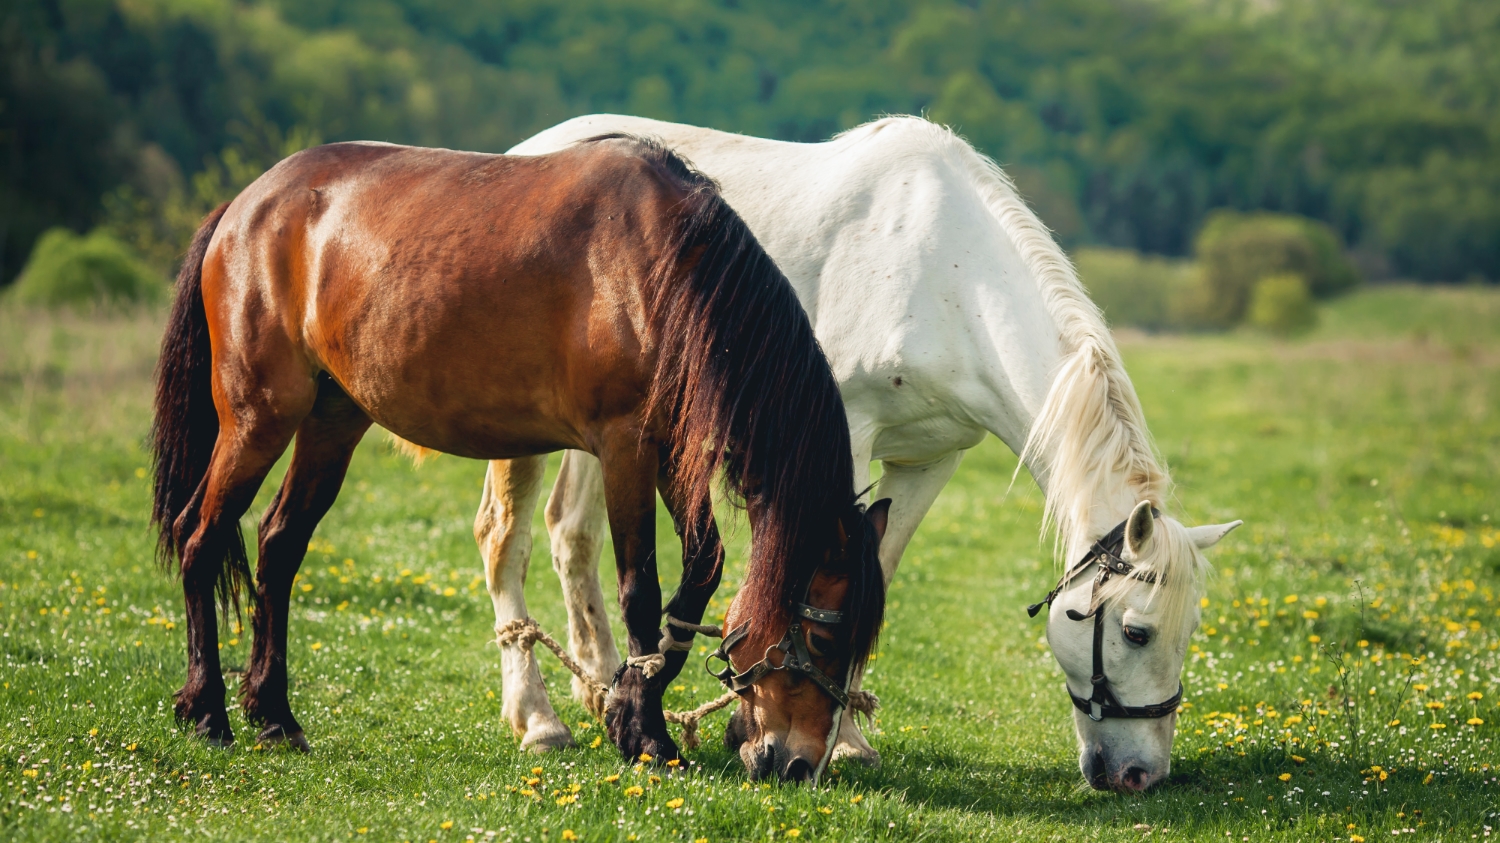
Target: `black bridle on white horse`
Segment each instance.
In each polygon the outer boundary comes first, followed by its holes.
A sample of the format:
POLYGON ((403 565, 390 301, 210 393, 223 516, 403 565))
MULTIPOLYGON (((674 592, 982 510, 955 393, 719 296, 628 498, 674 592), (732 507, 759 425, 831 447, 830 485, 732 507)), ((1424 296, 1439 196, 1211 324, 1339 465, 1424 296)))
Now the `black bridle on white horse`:
MULTIPOLYGON (((1134 566, 1120 557, 1124 547, 1127 519, 1093 544, 1087 554, 1075 565, 1065 573, 1044 600, 1028 607, 1028 616, 1035 617, 1044 605, 1050 608, 1057 596, 1091 565, 1097 564, 1098 572, 1093 583, 1089 612, 1082 613, 1069 609, 1066 615, 1075 622, 1094 618, 1092 650, 1092 695, 1086 699, 1067 689, 1075 707, 1097 722, 1108 718, 1131 719, 1155 719, 1167 716, 1177 710, 1183 695, 1183 687, 1180 682, 1177 693, 1167 700, 1153 705, 1141 706, 1125 706, 1119 702, 1105 673, 1103 653, 1105 609, 1099 598, 1101 589, 1111 576, 1132 577, 1146 583, 1156 583, 1155 573, 1134 574, 1134 566)), ((1153 507, 1153 519, 1161 514, 1153 507)))

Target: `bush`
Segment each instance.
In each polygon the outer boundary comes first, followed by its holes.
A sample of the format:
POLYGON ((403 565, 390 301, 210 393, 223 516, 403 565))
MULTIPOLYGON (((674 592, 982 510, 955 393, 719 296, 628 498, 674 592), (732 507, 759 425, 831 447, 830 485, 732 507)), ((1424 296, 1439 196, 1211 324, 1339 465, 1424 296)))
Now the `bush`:
POLYGON ((1308 285, 1299 275, 1288 273, 1266 276, 1256 282, 1252 290, 1248 316, 1251 324, 1258 328, 1277 335, 1286 336, 1307 331, 1317 324, 1317 314, 1308 285))
POLYGON ((1075 253, 1074 258, 1080 277, 1095 302, 1105 313, 1107 321, 1114 327, 1128 326, 1151 330, 1187 329, 1197 326, 1196 313, 1201 310, 1198 273, 1191 262, 1143 255, 1130 250, 1101 248, 1082 248, 1075 253))
POLYGON ((1357 270, 1344 254, 1338 236, 1324 223, 1292 215, 1219 211, 1211 215, 1196 240, 1195 251, 1202 270, 1206 296, 1201 317, 1210 324, 1229 328, 1244 319, 1256 282, 1269 276, 1289 273, 1300 277, 1313 298, 1327 298, 1356 286, 1360 280, 1357 270))
POLYGON ((52 228, 39 238, 11 294, 14 299, 24 304, 50 307, 91 305, 95 303, 112 304, 154 301, 163 297, 166 287, 162 278, 139 260, 130 248, 105 232, 96 231, 86 236, 80 236, 64 228, 52 228))

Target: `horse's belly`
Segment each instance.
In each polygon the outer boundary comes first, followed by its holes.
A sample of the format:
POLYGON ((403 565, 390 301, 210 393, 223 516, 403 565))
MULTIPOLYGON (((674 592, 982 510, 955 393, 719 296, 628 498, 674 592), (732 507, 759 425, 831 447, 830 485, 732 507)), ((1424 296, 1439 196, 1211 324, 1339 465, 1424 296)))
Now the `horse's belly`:
POLYGON ((930 462, 954 451, 972 448, 982 441, 986 432, 983 428, 963 423, 951 416, 936 415, 915 421, 879 429, 873 442, 872 459, 905 464, 921 464, 930 462))

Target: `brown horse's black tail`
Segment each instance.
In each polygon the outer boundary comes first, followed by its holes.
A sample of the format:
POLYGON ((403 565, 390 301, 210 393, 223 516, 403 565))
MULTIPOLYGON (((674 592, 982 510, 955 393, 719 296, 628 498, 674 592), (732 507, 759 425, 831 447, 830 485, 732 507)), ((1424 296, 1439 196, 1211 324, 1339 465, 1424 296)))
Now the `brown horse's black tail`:
MULTIPOLYGON (((156 373, 155 414, 151 435, 155 474, 152 522, 158 530, 158 561, 165 567, 182 560, 183 544, 192 533, 194 524, 177 523, 193 502, 209 466, 220 427, 211 392, 212 363, 210 341, 201 284, 203 261, 215 229, 228 207, 227 202, 208 215, 193 238, 178 275, 174 302, 164 337, 156 373)), ((216 584, 220 603, 238 608, 241 584, 250 578, 248 556, 238 526, 223 545, 224 557, 216 584)))

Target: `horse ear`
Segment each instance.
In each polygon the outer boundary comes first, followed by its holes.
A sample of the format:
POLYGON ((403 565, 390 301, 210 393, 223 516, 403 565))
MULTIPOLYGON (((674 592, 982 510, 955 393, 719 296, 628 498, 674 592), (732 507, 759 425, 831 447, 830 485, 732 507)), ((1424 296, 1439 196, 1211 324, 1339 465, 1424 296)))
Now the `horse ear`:
POLYGON ((1144 554, 1147 543, 1151 540, 1154 532, 1155 520, 1152 511, 1152 504, 1148 501, 1141 501, 1128 517, 1125 532, 1125 549, 1131 554, 1132 558, 1138 558, 1144 554))
POLYGON ((874 527, 877 537, 877 542, 883 539, 887 526, 890 506, 893 501, 889 497, 875 502, 868 507, 865 513, 865 517, 874 527))
POLYGON ((1243 524, 1243 520, 1236 520, 1228 523, 1215 525, 1203 525, 1187 529, 1188 536, 1199 550, 1206 550, 1214 546, 1227 534, 1243 524))

